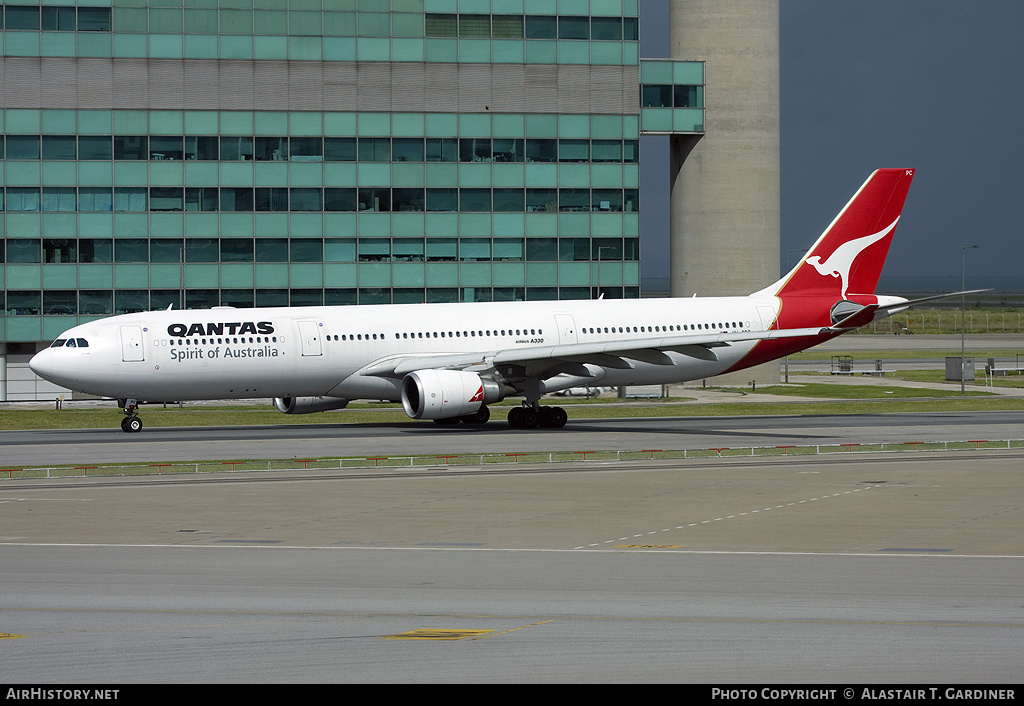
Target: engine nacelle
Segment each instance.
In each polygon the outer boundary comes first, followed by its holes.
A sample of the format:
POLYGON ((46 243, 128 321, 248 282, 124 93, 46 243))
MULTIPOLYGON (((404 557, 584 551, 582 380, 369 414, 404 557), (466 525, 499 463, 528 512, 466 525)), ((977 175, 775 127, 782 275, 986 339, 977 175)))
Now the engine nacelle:
POLYGON ((322 397, 317 397, 295 397, 275 398, 275 403, 280 412, 287 414, 305 414, 345 408, 350 400, 338 398, 322 397))
POLYGON ((445 419, 474 413, 485 404, 499 401, 504 398, 504 388, 498 382, 483 379, 476 373, 461 371, 426 369, 408 374, 403 380, 401 392, 402 403, 407 416, 416 419, 445 419))

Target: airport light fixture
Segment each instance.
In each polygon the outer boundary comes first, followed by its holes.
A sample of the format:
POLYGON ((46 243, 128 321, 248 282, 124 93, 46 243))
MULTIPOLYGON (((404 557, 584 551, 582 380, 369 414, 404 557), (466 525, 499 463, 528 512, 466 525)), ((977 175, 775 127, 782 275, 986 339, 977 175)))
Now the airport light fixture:
MULTIPOLYGON (((965 313, 965 294, 961 294, 961 374, 960 378, 961 384, 961 394, 965 394, 965 326, 966 322, 965 313)), ((977 249, 981 246, 975 245, 970 246, 962 246, 962 281, 961 292, 965 292, 965 258, 967 249, 977 249)))

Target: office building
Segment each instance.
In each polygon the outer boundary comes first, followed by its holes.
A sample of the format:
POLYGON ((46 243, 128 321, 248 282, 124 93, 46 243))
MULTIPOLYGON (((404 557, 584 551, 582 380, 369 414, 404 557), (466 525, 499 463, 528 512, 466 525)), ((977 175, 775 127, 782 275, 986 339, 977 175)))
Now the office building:
POLYGON ((3 186, 0 322, 0 401, 51 399, 63 393, 31 375, 26 363, 34 352, 77 322, 148 309, 639 297, 639 138, 644 132, 700 134, 704 128, 702 61, 640 61, 637 0, 80 0, 4 3, 0 77, 3 186))

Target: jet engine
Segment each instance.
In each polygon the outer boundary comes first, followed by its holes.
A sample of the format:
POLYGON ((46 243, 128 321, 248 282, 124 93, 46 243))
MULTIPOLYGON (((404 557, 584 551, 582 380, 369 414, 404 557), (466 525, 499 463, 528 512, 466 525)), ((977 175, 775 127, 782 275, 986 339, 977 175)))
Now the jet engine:
POLYGON ((462 371, 427 369, 408 374, 402 382, 401 398, 406 414, 413 419, 449 419, 471 414, 477 411, 485 404, 499 401, 505 397, 504 387, 496 382, 482 379, 477 373, 462 371))
POLYGON ((275 398, 275 403, 280 412, 287 414, 305 414, 345 408, 348 403, 347 399, 324 397, 293 397, 275 398))

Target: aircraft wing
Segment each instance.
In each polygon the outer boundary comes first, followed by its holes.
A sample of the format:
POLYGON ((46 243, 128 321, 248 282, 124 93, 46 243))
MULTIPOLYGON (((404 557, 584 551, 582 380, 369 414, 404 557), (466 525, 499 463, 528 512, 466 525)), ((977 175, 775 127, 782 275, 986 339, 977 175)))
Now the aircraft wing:
POLYGON ((467 370, 483 373, 493 370, 502 370, 502 375, 512 370, 514 377, 544 376, 547 371, 565 372, 569 368, 586 364, 618 369, 633 368, 633 361, 659 365, 672 365, 672 359, 665 353, 672 352, 703 360, 718 360, 714 349, 742 342, 821 335, 823 328, 811 328, 732 333, 715 333, 652 337, 622 341, 610 341, 499 349, 488 352, 468 354, 440 354, 404 355, 384 358, 367 365, 355 374, 398 378, 422 369, 444 369, 467 370))

